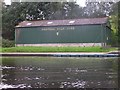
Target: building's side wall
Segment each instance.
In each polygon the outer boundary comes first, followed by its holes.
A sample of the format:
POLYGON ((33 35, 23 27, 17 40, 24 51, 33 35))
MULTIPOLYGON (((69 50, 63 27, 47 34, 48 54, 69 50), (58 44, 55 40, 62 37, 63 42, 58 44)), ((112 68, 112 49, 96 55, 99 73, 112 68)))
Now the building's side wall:
POLYGON ((107 24, 102 25, 103 29, 102 28, 103 32, 102 30, 103 33, 101 34, 102 36, 103 37, 101 41, 103 42, 101 43, 106 43, 104 44, 109 45, 111 44, 111 34, 112 36, 110 27, 107 26, 107 24))
POLYGON ((64 43, 62 44, 67 43, 101 43, 102 38, 101 35, 101 30, 104 29, 100 26, 102 25, 84 25, 82 26, 65 26, 49 27, 37 27, 21 28, 16 28, 16 44, 39 44, 56 43, 64 43))
POLYGON ((106 27, 106 42, 109 46, 111 43, 112 32, 110 28, 106 27))

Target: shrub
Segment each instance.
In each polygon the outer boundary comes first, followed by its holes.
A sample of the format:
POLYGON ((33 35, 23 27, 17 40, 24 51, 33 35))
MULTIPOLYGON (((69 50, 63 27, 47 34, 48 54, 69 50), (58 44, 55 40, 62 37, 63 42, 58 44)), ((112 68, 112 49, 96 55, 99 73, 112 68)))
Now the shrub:
POLYGON ((15 46, 15 42, 13 41, 8 40, 6 39, 2 39, 2 47, 14 47, 15 46))
POLYGON ((0 47, 2 47, 2 37, 0 37, 0 47))

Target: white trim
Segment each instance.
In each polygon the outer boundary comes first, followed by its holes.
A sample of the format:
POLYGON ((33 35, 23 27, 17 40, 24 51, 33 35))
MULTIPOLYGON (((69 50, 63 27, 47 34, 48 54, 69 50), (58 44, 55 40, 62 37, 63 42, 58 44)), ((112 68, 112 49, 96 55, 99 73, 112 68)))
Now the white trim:
POLYGON ((33 23, 27 23, 26 25, 28 26, 32 24, 33 23))
POLYGON ((76 21, 69 21, 69 23, 74 23, 76 21))
POLYGON ((101 48, 102 44, 103 43, 51 43, 53 44, 47 43, 49 44, 16 44, 16 46, 56 46, 60 47, 65 46, 78 46, 83 47, 96 46, 100 46, 101 48))
POLYGON ((47 24, 52 24, 54 22, 47 22, 47 24))

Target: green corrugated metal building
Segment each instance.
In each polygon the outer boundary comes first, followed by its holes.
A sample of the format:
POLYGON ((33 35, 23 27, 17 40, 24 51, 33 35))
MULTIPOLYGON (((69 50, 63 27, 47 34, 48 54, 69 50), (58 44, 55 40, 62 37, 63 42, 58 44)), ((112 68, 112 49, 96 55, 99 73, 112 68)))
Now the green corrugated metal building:
POLYGON ((103 17, 105 18, 95 18, 79 19, 61 20, 50 20, 32 21, 24 21, 18 24, 20 25, 16 26, 15 33, 15 38, 16 46, 52 46, 105 46, 110 44, 111 38, 111 31, 109 22, 107 17, 103 17))

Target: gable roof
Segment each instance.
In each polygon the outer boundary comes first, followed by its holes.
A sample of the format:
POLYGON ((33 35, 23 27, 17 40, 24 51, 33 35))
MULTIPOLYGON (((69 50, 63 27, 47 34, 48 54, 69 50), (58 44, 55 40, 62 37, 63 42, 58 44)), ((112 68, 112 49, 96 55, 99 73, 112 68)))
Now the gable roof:
POLYGON ((16 27, 28 27, 43 26, 57 26, 72 25, 79 25, 94 24, 102 24, 107 23, 107 19, 109 18, 105 17, 103 18, 92 18, 80 19, 76 19, 62 20, 46 20, 32 21, 24 21, 18 24, 16 27))

